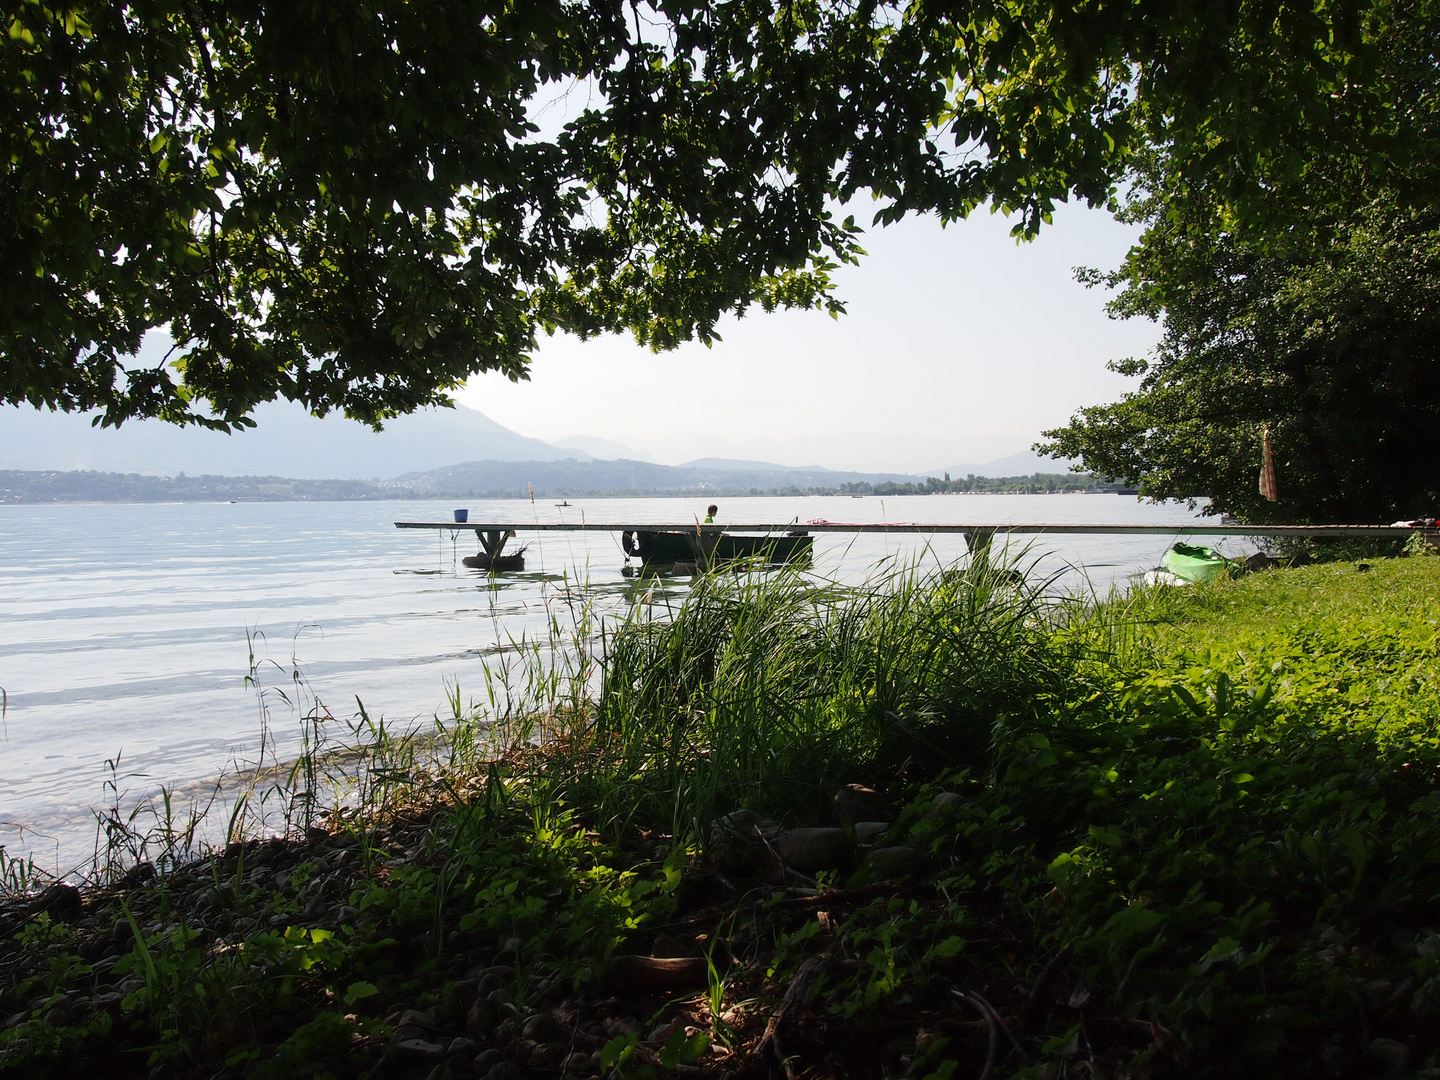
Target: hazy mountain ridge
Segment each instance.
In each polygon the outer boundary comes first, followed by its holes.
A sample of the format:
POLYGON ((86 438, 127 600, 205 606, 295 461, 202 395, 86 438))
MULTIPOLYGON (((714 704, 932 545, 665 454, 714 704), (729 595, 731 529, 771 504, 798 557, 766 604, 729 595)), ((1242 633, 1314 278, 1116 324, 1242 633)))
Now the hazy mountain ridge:
MULTIPOLYGON (((0 470, 56 474, 89 472, 97 475, 70 484, 87 499, 104 498, 100 474, 131 478, 115 484, 118 499, 166 489, 137 483, 136 476, 175 476, 180 472, 238 481, 259 477, 338 484, 354 481, 389 482, 391 490, 447 490, 526 492, 528 484, 559 493, 740 493, 837 488, 846 483, 915 483, 924 475, 833 469, 817 465, 795 466, 742 458, 702 457, 672 467, 644 459, 618 442, 576 435, 560 447, 519 434, 470 408, 432 409, 389 421, 380 434, 340 417, 317 419, 291 403, 269 403, 256 410, 257 428, 230 435, 150 421, 129 423, 118 429, 93 428, 89 414, 50 413, 25 407, 0 408, 0 470)), ((1011 476, 1063 471, 1067 463, 1044 460, 1027 451, 981 465, 963 465, 925 475, 1011 476)), ((35 480, 34 492, 57 490, 53 480, 35 480)))
POLYGON ((403 489, 418 495, 523 496, 533 489, 535 495, 638 494, 762 494, 837 488, 846 483, 877 483, 900 480, 914 482, 922 477, 844 472, 819 468, 799 468, 752 463, 727 463, 726 467, 673 466, 623 459, 608 461, 568 461, 522 462, 473 461, 381 482, 382 489, 403 489))
POLYGON ((505 460, 590 459, 591 455, 580 449, 564 449, 518 434, 472 408, 432 409, 388 421, 382 433, 336 416, 319 420, 291 403, 269 403, 256 409, 257 428, 228 435, 194 428, 182 429, 156 421, 129 422, 118 429, 95 429, 88 414, 48 413, 26 407, 0 409, 0 469, 35 471, 103 470, 108 472, 172 475, 181 469, 196 474, 239 476, 275 475, 303 479, 375 480, 478 458, 505 460))

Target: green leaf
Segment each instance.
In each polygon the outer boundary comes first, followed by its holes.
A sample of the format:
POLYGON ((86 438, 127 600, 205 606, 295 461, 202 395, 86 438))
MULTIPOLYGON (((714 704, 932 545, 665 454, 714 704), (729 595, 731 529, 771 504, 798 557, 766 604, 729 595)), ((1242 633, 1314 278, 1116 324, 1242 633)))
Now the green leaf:
POLYGON ((359 1001, 373 996, 379 992, 378 987, 371 983, 364 981, 357 981, 348 986, 343 998, 346 1005, 353 1005, 359 1001))

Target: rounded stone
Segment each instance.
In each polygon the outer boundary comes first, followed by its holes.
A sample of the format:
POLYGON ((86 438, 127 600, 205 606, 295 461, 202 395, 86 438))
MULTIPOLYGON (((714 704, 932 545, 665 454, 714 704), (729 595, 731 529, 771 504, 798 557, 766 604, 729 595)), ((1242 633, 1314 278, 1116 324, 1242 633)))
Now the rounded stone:
POLYGON ((539 1013, 526 1020, 522 1027, 521 1032, 523 1038, 537 1042, 551 1042, 561 1039, 565 1034, 563 1027, 550 1013, 539 1013))
POLYGON ((873 845, 888 829, 891 823, 887 821, 863 821, 854 823, 854 829, 857 842, 862 846, 873 845))
POLYGON ((506 1054, 498 1048, 489 1048, 477 1053, 473 1063, 475 1072, 479 1075, 483 1076, 495 1065, 507 1059, 506 1054))
POLYGON ((477 1039, 487 1038, 494 1030, 498 1022, 498 1012, 490 1002, 483 998, 479 998, 471 1004, 466 1015, 466 1030, 477 1039))
POLYGON ((1406 1070, 1410 1063, 1410 1049, 1406 1044, 1390 1038, 1375 1038, 1366 1047, 1364 1053, 1366 1059, 1383 1069, 1386 1075, 1395 1075, 1406 1070))
POLYGON ((888 816, 883 797, 873 789, 859 784, 849 784, 839 790, 833 798, 833 807, 835 818, 840 823, 856 823, 862 821, 879 820, 888 816))
POLYGON ((940 792, 933 799, 930 806, 923 815, 923 819, 932 821, 952 813, 960 807, 965 801, 964 796, 953 792, 940 792))
POLYGON ((771 845, 774 852, 787 867, 811 876, 822 871, 846 872, 855 866, 855 845, 851 837, 843 828, 795 828, 776 838, 771 845))

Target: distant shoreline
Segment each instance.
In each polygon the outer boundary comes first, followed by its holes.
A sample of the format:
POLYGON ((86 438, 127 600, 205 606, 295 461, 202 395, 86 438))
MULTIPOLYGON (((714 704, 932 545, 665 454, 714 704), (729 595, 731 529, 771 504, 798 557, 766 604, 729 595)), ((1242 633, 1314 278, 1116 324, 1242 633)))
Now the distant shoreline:
MULTIPOLYGON (((871 496, 878 497, 931 494, 1135 494, 1134 489, 1099 481, 1084 473, 1041 473, 1011 477, 928 478, 925 482, 855 482, 836 485, 757 483, 757 476, 738 475, 728 484, 722 473, 709 482, 662 487, 620 484, 588 487, 540 480, 550 463, 474 463, 463 468, 474 477, 483 477, 488 464, 498 473, 523 473, 525 464, 534 464, 537 480, 485 489, 454 476, 427 474, 388 481, 309 480, 270 476, 168 476, 90 471, 0 471, 0 505, 400 501, 447 499, 735 497, 871 496)), ((444 475, 463 467, 438 471, 444 475)))

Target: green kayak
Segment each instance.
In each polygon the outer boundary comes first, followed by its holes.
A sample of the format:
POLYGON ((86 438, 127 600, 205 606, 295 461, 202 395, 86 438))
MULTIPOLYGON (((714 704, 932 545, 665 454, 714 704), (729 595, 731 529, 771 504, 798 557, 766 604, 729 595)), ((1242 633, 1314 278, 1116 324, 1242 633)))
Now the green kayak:
POLYGON ((1176 542, 1163 556, 1161 561, 1164 569, 1187 582, 1202 582, 1214 580, 1228 573, 1229 561, 1217 551, 1207 547, 1176 542))

